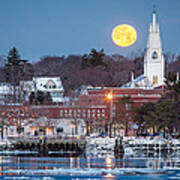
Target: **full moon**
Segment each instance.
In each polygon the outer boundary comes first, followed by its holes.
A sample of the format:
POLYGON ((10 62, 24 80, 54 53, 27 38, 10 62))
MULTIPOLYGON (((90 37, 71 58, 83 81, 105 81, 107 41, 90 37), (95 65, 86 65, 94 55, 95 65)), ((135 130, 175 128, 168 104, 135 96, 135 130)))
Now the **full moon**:
POLYGON ((135 28, 130 25, 124 24, 120 25, 119 25, 114 28, 112 32, 112 39, 115 44, 122 47, 127 47, 135 43, 135 42, 137 38, 137 34, 135 28))

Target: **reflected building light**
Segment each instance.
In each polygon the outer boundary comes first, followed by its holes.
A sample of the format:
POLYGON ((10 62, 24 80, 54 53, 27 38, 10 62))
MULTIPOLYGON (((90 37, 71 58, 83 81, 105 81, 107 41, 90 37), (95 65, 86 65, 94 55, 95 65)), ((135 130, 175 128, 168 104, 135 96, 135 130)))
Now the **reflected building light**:
POLYGON ((109 173, 103 176, 105 178, 103 179, 110 180, 114 180, 115 178, 116 177, 112 174, 109 173))
MULTIPOLYGON (((17 158, 18 164, 18 170, 22 169, 21 168, 20 164, 21 162, 21 161, 20 157, 17 158)), ((20 175, 20 171, 18 171, 18 175, 20 175)))
POLYGON ((70 159, 70 168, 73 168, 74 166, 74 158, 72 156, 70 159))
POLYGON ((80 159, 81 158, 77 157, 77 168, 80 168, 80 159))
POLYGON ((109 168, 115 167, 114 166, 114 162, 112 158, 111 157, 107 157, 105 160, 105 165, 109 168))
POLYGON ((2 160, 2 156, 0 156, 0 165, 1 163, 0 170, 0 176, 4 175, 2 174, 4 173, 1 173, 3 169, 2 166, 2 162, 3 164, 2 160))
POLYGON ((87 157, 87 167, 90 168, 90 157, 87 157))
MULTIPOLYGON (((73 157, 70 157, 70 168, 73 169, 74 168, 75 160, 73 157)), ((72 174, 74 173, 70 173, 70 176, 74 175, 72 174)))

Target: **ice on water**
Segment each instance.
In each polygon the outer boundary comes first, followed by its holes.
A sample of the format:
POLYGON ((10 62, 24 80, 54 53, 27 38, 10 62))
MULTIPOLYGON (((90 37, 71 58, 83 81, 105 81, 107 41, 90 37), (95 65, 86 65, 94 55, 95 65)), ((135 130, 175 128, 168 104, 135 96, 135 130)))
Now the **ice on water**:
POLYGON ((105 137, 107 138, 102 138, 98 137, 100 138, 87 138, 86 151, 86 156, 91 157, 114 157, 114 153, 115 139, 113 138, 105 137))

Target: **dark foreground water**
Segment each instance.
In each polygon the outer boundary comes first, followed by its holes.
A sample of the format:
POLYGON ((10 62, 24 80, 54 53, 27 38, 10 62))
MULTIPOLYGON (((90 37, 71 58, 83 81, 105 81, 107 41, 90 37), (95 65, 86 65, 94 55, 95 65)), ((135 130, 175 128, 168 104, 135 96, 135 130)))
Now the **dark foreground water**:
POLYGON ((6 156, 0 155, 0 179, 13 180, 11 179, 30 180, 53 180, 62 179, 69 180, 67 179, 80 180, 87 180, 91 179, 95 180, 104 179, 110 180, 123 179, 127 180, 132 179, 147 180, 151 179, 155 180, 176 179, 180 179, 180 158, 168 159, 125 159, 103 158, 71 158, 49 157, 32 157, 6 156))

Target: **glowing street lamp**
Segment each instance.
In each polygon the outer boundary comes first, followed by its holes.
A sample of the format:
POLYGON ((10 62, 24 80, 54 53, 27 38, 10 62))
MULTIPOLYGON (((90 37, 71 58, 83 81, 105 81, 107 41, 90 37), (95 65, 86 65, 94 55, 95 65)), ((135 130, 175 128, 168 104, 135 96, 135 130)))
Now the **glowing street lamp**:
POLYGON ((111 89, 110 93, 107 94, 106 97, 107 100, 110 101, 110 133, 109 131, 110 135, 111 138, 111 126, 112 120, 113 116, 112 118, 113 114, 112 116, 113 112, 112 113, 113 109, 113 94, 111 89))
POLYGON ((106 96, 107 100, 111 101, 113 98, 112 91, 110 94, 109 92, 106 96))

